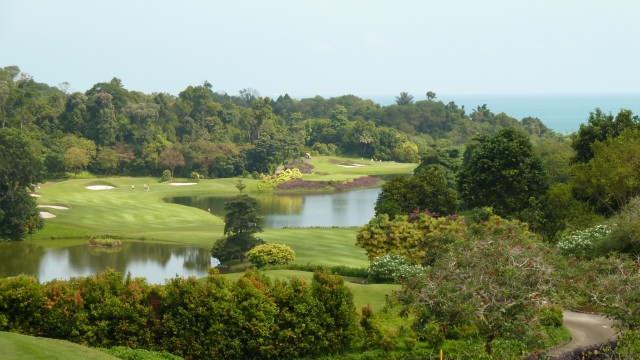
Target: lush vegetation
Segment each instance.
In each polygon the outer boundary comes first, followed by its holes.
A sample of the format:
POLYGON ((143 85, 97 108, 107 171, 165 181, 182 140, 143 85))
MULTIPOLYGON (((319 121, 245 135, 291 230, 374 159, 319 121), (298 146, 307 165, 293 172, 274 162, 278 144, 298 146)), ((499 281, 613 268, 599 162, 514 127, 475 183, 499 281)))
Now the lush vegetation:
POLYGON ((536 118, 515 119, 480 106, 468 113, 454 103, 443 104, 431 91, 422 101, 403 91, 394 105, 384 107, 350 95, 333 98, 293 99, 286 94, 273 100, 246 89, 236 96, 212 92, 210 83, 188 87, 177 96, 128 91, 117 77, 76 94, 44 85, 10 65, 0 70, 0 239, 27 240, 56 247, 99 234, 106 238, 177 242, 209 248, 217 258, 242 262, 245 256, 266 270, 238 276, 232 281, 215 273, 201 281, 177 278, 158 286, 110 272, 92 277, 40 284, 26 276, 0 280, 0 329, 70 340, 94 346, 155 349, 190 358, 291 358, 344 352, 345 358, 434 357, 439 348, 460 358, 519 358, 561 342, 559 307, 602 312, 613 318, 623 332, 616 351, 628 357, 638 357, 640 255, 640 130, 638 117, 626 109, 613 116, 596 109, 575 134, 566 137, 552 132, 536 118), (262 229, 250 191, 332 191, 381 185, 378 175, 406 174, 383 183, 374 218, 360 229, 262 229), (230 199, 224 221, 203 211, 164 203, 161 199, 178 194, 228 194, 240 191, 240 196, 230 199), (46 197, 48 203, 66 205, 71 211, 50 210, 59 218, 47 220, 43 229, 32 191, 46 197), (349 285, 321 270, 310 275, 323 266, 351 277, 349 285), (181 177, 198 186, 179 190, 170 183, 181 177), (298 276, 290 280, 272 280, 272 276, 286 271, 298 276), (91 185, 114 187, 106 192, 90 192, 84 188, 91 185), (36 188, 43 178, 63 180, 36 188), (401 283, 366 285, 366 281, 401 283), (384 308, 380 299, 387 294, 389 302, 384 308), (289 247, 275 249, 274 242, 289 247))

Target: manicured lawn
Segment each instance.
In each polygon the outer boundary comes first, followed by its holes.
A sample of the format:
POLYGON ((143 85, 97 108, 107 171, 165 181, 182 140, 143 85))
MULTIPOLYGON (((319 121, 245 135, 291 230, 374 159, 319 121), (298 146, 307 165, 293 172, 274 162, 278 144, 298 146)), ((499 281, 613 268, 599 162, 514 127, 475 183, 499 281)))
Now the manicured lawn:
POLYGON ((20 360, 25 359, 36 360, 40 359, 45 360, 52 360, 56 359, 65 360, 111 360, 117 358, 103 352, 66 341, 53 339, 35 337, 5 332, 0 332, 0 358, 6 360, 20 360))
MULTIPOLYGON (((385 295, 391 294, 393 290, 399 290, 401 286, 393 284, 361 284, 345 281, 345 285, 351 290, 354 296, 354 303, 359 312, 363 306, 367 305, 371 306, 374 310, 379 310, 383 308, 385 304, 385 295)), ((314 273, 304 271, 284 270, 269 270, 264 272, 268 277, 284 279, 292 277, 298 277, 311 282, 314 273)), ((233 273, 221 275, 230 280, 238 280, 244 273, 233 273)))

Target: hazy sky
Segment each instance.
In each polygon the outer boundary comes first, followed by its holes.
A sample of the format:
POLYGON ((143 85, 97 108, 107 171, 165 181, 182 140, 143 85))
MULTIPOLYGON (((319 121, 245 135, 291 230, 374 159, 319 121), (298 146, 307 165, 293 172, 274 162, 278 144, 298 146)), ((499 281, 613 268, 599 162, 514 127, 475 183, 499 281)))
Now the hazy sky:
POLYGON ((119 77, 128 89, 146 92, 165 92, 176 94, 188 86, 211 82, 214 90, 234 94, 246 87, 257 89, 264 97, 287 93, 296 98, 316 95, 329 96, 352 94, 359 96, 394 95, 406 91, 421 99, 430 90, 440 94, 623 93, 640 93, 640 1, 632 0, 538 0, 524 1, 512 0, 364 1, 332 0, 312 1, 296 0, 186 1, 0 0, 0 66, 17 65, 37 81, 55 85, 69 81, 72 91, 87 91, 93 84, 119 77))

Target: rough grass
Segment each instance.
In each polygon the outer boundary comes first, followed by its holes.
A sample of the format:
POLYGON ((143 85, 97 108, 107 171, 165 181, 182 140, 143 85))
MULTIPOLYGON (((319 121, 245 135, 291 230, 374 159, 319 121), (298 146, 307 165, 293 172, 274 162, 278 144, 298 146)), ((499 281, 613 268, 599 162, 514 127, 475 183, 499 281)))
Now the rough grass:
POLYGON ((66 341, 53 339, 35 337, 5 332, 0 332, 0 358, 7 360, 20 360, 24 359, 37 360, 41 359, 46 360, 58 359, 63 360, 110 360, 118 358, 100 351, 66 341))

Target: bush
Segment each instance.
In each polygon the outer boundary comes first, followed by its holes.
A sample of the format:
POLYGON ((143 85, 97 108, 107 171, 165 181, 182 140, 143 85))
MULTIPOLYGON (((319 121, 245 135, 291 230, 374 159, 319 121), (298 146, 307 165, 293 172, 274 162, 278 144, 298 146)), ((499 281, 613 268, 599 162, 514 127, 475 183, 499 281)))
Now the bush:
POLYGON ((403 281, 420 275, 424 272, 424 268, 422 266, 413 264, 404 257, 395 253, 391 253, 379 257, 374 260, 367 272, 371 280, 377 282, 403 282, 403 281))
POLYGON ((609 222, 612 228, 610 244, 607 244, 605 250, 610 252, 613 251, 627 253, 640 253, 640 220, 640 197, 636 197, 629 202, 622 210, 619 214, 611 218, 609 222))
POLYGON ((540 323, 541 325, 551 327, 561 327, 563 324, 563 313, 561 308, 553 306, 555 307, 547 307, 540 309, 539 313, 540 323))
POLYGON ((573 232, 564 237, 558 242, 557 246, 561 253, 565 255, 579 258, 592 259, 602 255, 605 255, 602 250, 606 243, 610 238, 611 228, 605 225, 598 225, 588 229, 573 232))
POLYGON ((171 180, 172 179, 171 172, 170 170, 164 170, 161 177, 160 182, 166 182, 171 180))
POLYGON ((289 246, 281 244, 263 244, 255 247, 246 253, 246 258, 259 267, 262 267, 266 265, 285 265, 295 260, 295 252, 289 246))

